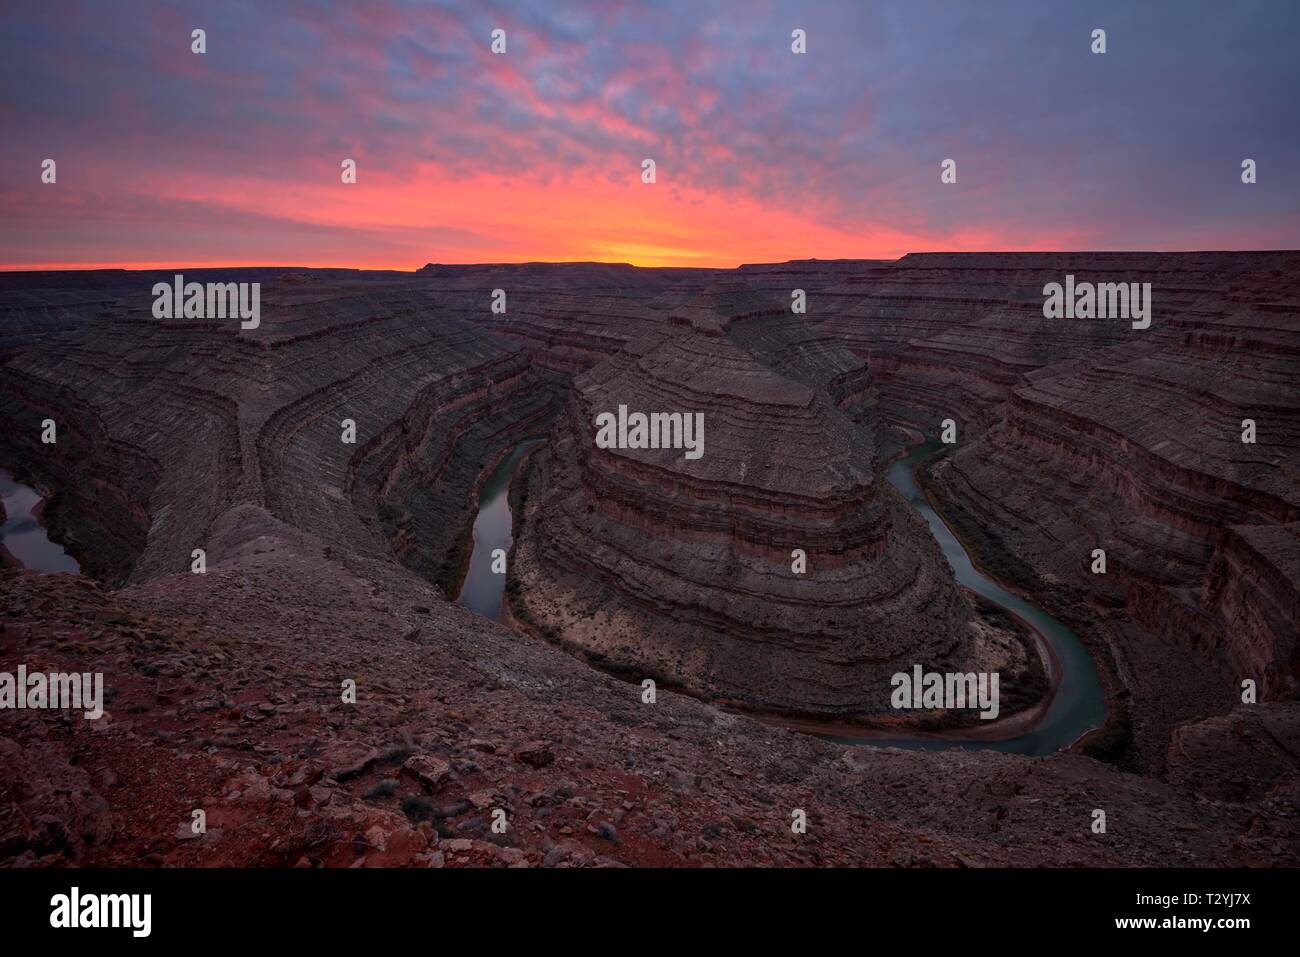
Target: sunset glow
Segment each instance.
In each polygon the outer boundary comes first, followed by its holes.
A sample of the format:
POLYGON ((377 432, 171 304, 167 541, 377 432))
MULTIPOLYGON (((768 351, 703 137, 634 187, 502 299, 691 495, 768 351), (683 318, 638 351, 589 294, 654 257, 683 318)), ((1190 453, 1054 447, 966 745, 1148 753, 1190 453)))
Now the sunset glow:
POLYGON ((426 262, 613 260, 645 265, 721 266, 804 257, 892 258, 920 250, 1265 248, 1300 245, 1298 188, 1275 157, 1294 153, 1297 121, 1286 31, 1249 17, 1187 19, 1176 58, 1156 39, 1157 14, 1114 4, 1104 16, 1129 39, 1100 67, 1084 42, 1096 10, 1078 13, 1078 29, 1039 34, 1034 3, 1006 3, 1006 16, 967 23, 959 5, 917 4, 525 5, 465 10, 388 0, 338 8, 286 3, 273 17, 252 5, 72 4, 21 4, 7 17, 0 66, 5 89, 36 92, 0 102, 7 144, 0 162, 0 269, 269 264, 414 269, 426 262), (1261 165, 1259 185, 1242 191, 1234 150, 1182 152, 1180 144, 1220 136, 1225 125, 1261 165), (958 162, 958 183, 940 185, 939 163, 950 156, 958 162), (1204 71, 1187 50, 1225 58, 1224 70, 1204 71), (1070 110, 1085 95, 1114 104, 1107 112, 1070 110), (508 52, 492 55, 488 36, 495 27, 507 30, 508 52), (790 53, 793 26, 807 30, 808 54, 790 53), (57 159, 57 185, 40 182, 40 163, 57 159), (190 31, 207 30, 207 53, 191 54, 190 31), (344 158, 357 160, 357 183, 339 181, 344 158), (656 160, 657 182, 641 183, 642 159, 656 160))

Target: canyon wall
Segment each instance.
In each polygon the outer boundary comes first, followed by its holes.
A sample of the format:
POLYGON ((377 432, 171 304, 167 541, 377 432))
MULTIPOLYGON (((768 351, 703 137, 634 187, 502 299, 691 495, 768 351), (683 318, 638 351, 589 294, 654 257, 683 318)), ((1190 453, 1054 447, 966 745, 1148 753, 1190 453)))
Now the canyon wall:
MULTIPOLYGON (((740 636, 779 649, 784 633, 805 665, 870 618, 850 582, 854 562, 888 560, 888 542, 913 522, 885 501, 883 469, 906 440, 896 424, 934 433, 946 417, 958 423, 958 442, 927 471, 929 488, 984 566, 1075 624, 1112 677, 1113 706, 1133 720, 1136 760, 1160 766, 1170 731, 1180 722, 1229 708, 1249 677, 1267 698, 1296 695, 1298 339, 1300 256, 1291 253, 912 254, 896 262, 802 260, 721 270, 651 270, 608 264, 429 266, 413 275, 323 270, 193 272, 188 278, 264 282, 262 328, 151 318, 148 290, 164 273, 11 274, 0 287, 0 312, 11 318, 0 398, 5 463, 53 494, 46 519, 93 575, 118 584, 185 568, 219 515, 249 502, 343 550, 402 562, 445 589, 455 588, 477 483, 494 460, 523 435, 550 433, 529 508, 556 515, 531 527, 558 574, 588 577, 568 615, 586 620, 608 603, 679 621, 688 607, 711 608, 717 634, 688 666, 670 636, 664 649, 612 655, 585 638, 585 652, 642 662, 722 696, 746 697, 743 674, 762 655, 720 653, 740 636), (694 403, 710 422, 703 462, 651 462, 592 448, 591 416, 623 393, 650 407, 694 403), (1152 282, 1152 328, 1137 331, 1125 320, 1044 319, 1042 286, 1069 275, 1083 281, 1152 282), (848 577, 820 585, 840 610, 818 624, 786 579, 793 548, 805 547, 814 573, 848 577), (59 444, 39 443, 42 419, 58 422, 59 444), (357 445, 338 441, 343 418, 356 421, 357 445), (1094 548, 1107 551, 1106 574, 1089 571, 1094 548), (791 290, 805 290, 807 314, 791 313, 791 290), (1241 443, 1241 421, 1256 420, 1257 442, 1241 443), (504 313, 491 310, 494 289, 507 292, 504 313)), ((789 694, 775 690, 792 662, 775 666, 755 700, 790 705, 803 696, 837 709, 849 700, 814 672, 789 694)), ((924 593, 942 568, 909 544, 916 567, 866 576, 882 588, 898 574, 924 593)), ((639 632, 625 647, 655 644, 639 632)), ((862 643, 846 659, 870 657, 862 643)))
POLYGON ((1300 493, 1300 257, 1293 253, 1082 254, 916 254, 813 297, 819 328, 838 336, 867 361, 880 382, 882 412, 934 434, 946 417, 957 421, 959 441, 931 470, 932 488, 944 501, 946 513, 999 573, 1085 611, 1111 646, 1122 679, 1139 703, 1138 722, 1150 732, 1150 755, 1158 764, 1169 729, 1180 720, 1229 706, 1248 677, 1269 697, 1296 696, 1298 574, 1294 533, 1300 493), (1124 319, 1046 319, 1043 285, 1064 282, 1069 273, 1077 282, 1151 282, 1152 325, 1141 331, 1124 319), (1106 551, 1106 575, 1090 572, 1095 548, 1106 551), (1243 419, 1256 422, 1256 443, 1242 443, 1243 419))
POLYGON ((67 334, 57 322, 9 361, 0 388, 6 460, 40 487, 55 491, 50 512, 54 531, 96 576, 113 583, 133 582, 189 568, 193 548, 203 548, 214 520, 237 503, 252 503, 296 527, 311 530, 332 546, 384 559, 394 554, 432 580, 451 587, 462 556, 463 526, 480 473, 504 444, 545 427, 555 396, 553 382, 516 347, 481 327, 440 310, 408 278, 394 283, 379 277, 334 282, 308 275, 249 270, 219 278, 263 282, 261 324, 242 331, 237 320, 156 320, 147 293, 158 275, 139 274, 134 289, 67 334), (57 423, 57 443, 41 443, 41 421, 57 423), (355 423, 356 443, 342 442, 345 419, 355 423))
POLYGON ((910 255, 897 263, 804 261, 720 270, 647 270, 605 265, 438 266, 407 275, 336 270, 192 270, 187 279, 263 282, 261 325, 152 318, 148 290, 170 272, 0 275, 0 463, 50 495, 45 519, 81 562, 85 578, 0 569, 0 671, 22 664, 105 673, 108 713, 97 727, 32 710, 11 714, 0 736, 0 864, 457 865, 476 864, 1295 865, 1297 781, 1296 680, 1299 257, 1295 254, 1138 254, 910 255), (914 751, 838 746, 674 694, 670 686, 753 706, 839 716, 879 707, 879 680, 899 661, 1004 668, 1011 687, 1042 688, 1022 639, 984 616, 956 586, 928 532, 882 477, 908 423, 933 434, 944 417, 958 421, 958 442, 924 476, 943 513, 990 570, 1064 618, 1085 638, 1112 682, 1111 721, 1132 724, 1119 769, 1076 752, 1038 759, 978 750, 914 751), (520 437, 543 432, 551 439, 518 481, 525 512, 508 585, 521 621, 565 650, 483 619, 443 599, 457 572, 482 474, 520 437), (1041 286, 1069 272, 1081 279, 1152 281, 1153 327, 1042 318, 1041 286), (705 451, 597 448, 593 418, 619 405, 705 414, 705 451), (507 807, 513 825, 505 844, 483 839, 483 808, 507 807), (201 801, 214 827, 202 841, 169 837, 201 801), (665 677, 655 705, 604 671, 665 677), (338 708, 340 676, 359 676, 362 707, 338 708), (1089 808, 1108 808, 1116 840, 1088 834, 1089 808), (437 829, 398 810, 416 797, 438 811, 437 829), (789 808, 809 807, 807 839, 791 840, 789 808), (1259 682, 1261 704, 1239 703, 1244 676, 1259 682), (207 548, 208 575, 189 574, 192 548, 207 548), (807 291, 808 314, 791 314, 791 288, 807 291), (1107 549, 1106 575, 1088 570, 1093 547, 1107 549), (1257 443, 1241 444, 1241 419, 1256 420, 1257 443), (342 419, 356 422, 356 445, 340 442, 342 419), (506 312, 490 312, 493 289, 508 291, 506 312), (807 575, 792 571, 792 549, 806 550, 807 575), (45 418, 56 421, 58 442, 40 442, 45 418))
POLYGON ((1033 702, 1044 690, 1035 655, 1012 634, 981 620, 954 581, 924 523, 884 480, 876 454, 875 396, 866 365, 841 344, 791 313, 780 302, 733 281, 716 285, 666 310, 668 323, 575 378, 550 449, 538 456, 516 560, 515 614, 541 634, 618 673, 657 679, 700 695, 761 709, 824 716, 878 716, 890 710, 891 675, 917 664, 938 671, 1002 670, 1009 701, 1033 702), (596 442, 599 416, 627 413, 690 415, 703 429, 701 448, 603 447, 596 442))

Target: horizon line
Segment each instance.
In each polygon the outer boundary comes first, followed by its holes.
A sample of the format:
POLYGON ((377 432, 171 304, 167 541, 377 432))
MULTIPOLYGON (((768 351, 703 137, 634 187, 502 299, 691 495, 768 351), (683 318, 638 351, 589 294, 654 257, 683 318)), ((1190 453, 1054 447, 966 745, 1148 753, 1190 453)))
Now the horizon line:
POLYGON ((0 264, 0 274, 115 271, 120 272, 154 272, 176 270, 203 270, 274 269, 312 271, 391 272, 414 276, 429 266, 446 267, 501 267, 579 265, 598 266, 620 266, 642 270, 717 271, 737 270, 746 266, 777 265, 805 262, 842 263, 863 262, 896 263, 909 256, 922 255, 977 256, 1002 255, 1034 256, 1096 254, 1129 255, 1281 254, 1300 254, 1300 248, 1214 249, 1133 249, 984 250, 980 251, 933 249, 914 250, 895 258, 874 256, 852 257, 799 257, 783 260, 762 260, 737 263, 729 266, 643 265, 623 260, 601 260, 575 259, 498 261, 430 262, 413 268, 391 266, 309 265, 286 263, 154 263, 150 262, 79 264, 0 264))

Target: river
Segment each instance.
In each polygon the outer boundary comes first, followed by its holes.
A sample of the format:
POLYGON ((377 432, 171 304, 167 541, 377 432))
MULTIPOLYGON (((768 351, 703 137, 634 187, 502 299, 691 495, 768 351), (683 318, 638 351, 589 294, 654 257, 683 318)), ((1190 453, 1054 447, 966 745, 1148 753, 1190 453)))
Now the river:
POLYGON ((11 473, 0 469, 0 496, 3 500, 5 518, 0 531, 0 544, 27 569, 51 572, 81 573, 79 564, 58 545, 50 540, 45 530, 36 519, 33 511, 42 497, 36 490, 14 480, 11 473))
MULTIPOLYGON (((925 519, 959 583, 1022 619, 1051 646, 1059 671, 1055 693, 1045 713, 1027 730, 1003 739, 977 739, 939 734, 886 736, 826 736, 831 740, 844 744, 931 750, 948 748, 991 749, 1027 755, 1046 755, 1068 747, 1089 731, 1102 726, 1105 718, 1105 692, 1098 669, 1086 648, 1072 630, 1037 606, 1008 591, 977 569, 967 552, 927 500, 915 481, 915 466, 942 447, 932 440, 914 445, 888 469, 888 480, 925 519)), ((514 540, 508 490, 514 472, 527 450, 545 440, 532 438, 515 446, 497 465, 480 489, 478 514, 473 525, 473 549, 467 574, 457 601, 483 616, 500 620, 506 575, 493 572, 491 552, 498 547, 508 552, 514 540)))
POLYGON ((1105 718, 1105 692, 1099 672, 1088 650, 1070 629, 1038 607, 1001 587, 977 569, 966 550, 926 499, 915 480, 915 466, 942 447, 937 441, 931 440, 913 446, 888 470, 888 480, 924 518, 941 548, 959 583, 1024 620, 1050 645, 1060 666, 1059 684, 1045 714, 1029 731, 1001 740, 968 740, 927 736, 891 737, 835 737, 831 739, 843 743, 931 750, 945 748, 992 749, 1027 755, 1045 755, 1067 748, 1086 733, 1103 725, 1105 718))
POLYGON ((508 554, 513 541, 512 516, 509 501, 509 489, 514 472, 524 455, 535 446, 543 443, 545 439, 528 439, 518 444, 498 463, 480 489, 478 512, 473 525, 473 547, 468 569, 456 602, 486 617, 496 620, 500 618, 507 575, 492 571, 492 551, 500 547, 508 554))

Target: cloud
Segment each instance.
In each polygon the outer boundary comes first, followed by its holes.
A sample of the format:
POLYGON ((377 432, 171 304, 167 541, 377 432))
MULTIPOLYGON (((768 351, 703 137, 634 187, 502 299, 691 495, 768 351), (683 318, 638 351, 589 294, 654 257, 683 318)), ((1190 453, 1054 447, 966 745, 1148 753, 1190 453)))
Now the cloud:
POLYGON ((168 259, 414 267, 431 260, 616 258, 648 263, 719 264, 809 256, 892 256, 918 248, 1253 248, 1300 245, 1300 184, 1285 172, 1300 143, 1294 37, 1300 9, 1289 3, 1048 6, 1028 0, 967 6, 928 2, 567 4, 291 3, 120 3, 20 4, 0 40, 0 118, 8 134, 0 165, 0 265, 159 262, 168 259), (1260 183, 1244 188, 1237 175, 1245 155, 1260 162, 1260 183), (59 160, 58 185, 39 183, 39 163, 46 155, 59 160), (1108 53, 1092 55, 1088 35, 1095 25, 1108 29, 1108 53), (649 155, 659 164, 656 185, 639 184, 640 161, 649 155), (358 184, 339 183, 342 158, 358 160, 358 184), (207 30, 208 54, 188 52, 194 26, 207 30), (957 159, 958 184, 940 184, 939 163, 957 159), (807 30, 808 54, 790 53, 790 30, 807 30), (507 30, 508 54, 489 52, 490 31, 507 30))

